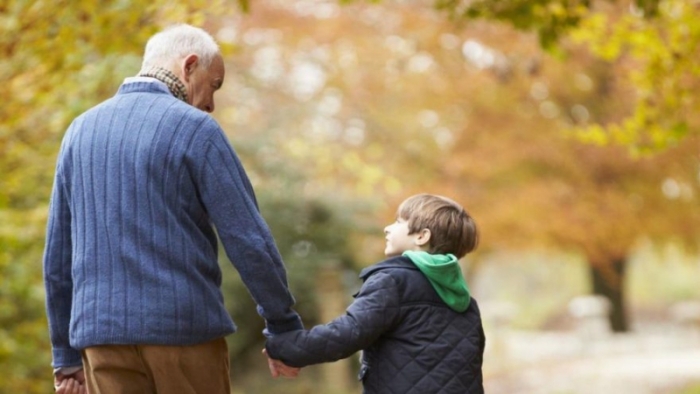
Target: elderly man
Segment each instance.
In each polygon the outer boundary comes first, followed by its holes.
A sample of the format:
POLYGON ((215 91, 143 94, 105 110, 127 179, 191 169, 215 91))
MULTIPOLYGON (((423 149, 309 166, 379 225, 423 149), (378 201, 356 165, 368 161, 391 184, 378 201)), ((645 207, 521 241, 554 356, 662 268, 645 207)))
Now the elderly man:
POLYGON ((224 83, 225 68, 217 43, 203 30, 187 25, 176 25, 155 35, 147 42, 141 73, 125 80, 116 95, 76 118, 65 134, 57 163, 49 216, 44 261, 44 275, 56 387, 66 378, 73 384, 86 382, 88 393, 230 393, 228 354, 225 337, 236 329, 224 306, 217 254, 217 236, 251 294, 270 335, 303 328, 300 318, 292 308, 294 300, 288 289, 285 267, 268 227, 259 212, 253 189, 239 160, 216 121, 208 114, 215 110, 214 94, 224 83))

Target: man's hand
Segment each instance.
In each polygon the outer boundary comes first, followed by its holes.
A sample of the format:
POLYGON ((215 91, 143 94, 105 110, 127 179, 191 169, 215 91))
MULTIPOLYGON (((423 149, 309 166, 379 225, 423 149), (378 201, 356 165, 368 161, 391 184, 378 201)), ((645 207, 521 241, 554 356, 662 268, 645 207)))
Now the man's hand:
POLYGON ((86 394, 85 377, 84 370, 80 369, 80 370, 69 375, 65 375, 60 372, 54 375, 54 386, 58 394, 86 394))
POLYGON ((87 390, 85 385, 80 383, 76 380, 72 378, 66 378, 61 381, 56 388, 56 394, 87 394, 87 390))
POLYGON ((265 349, 263 349, 262 352, 267 358, 268 362, 268 366, 270 370, 271 376, 274 378, 280 377, 295 378, 299 375, 300 368, 297 368, 288 366, 281 361, 270 358, 265 349))

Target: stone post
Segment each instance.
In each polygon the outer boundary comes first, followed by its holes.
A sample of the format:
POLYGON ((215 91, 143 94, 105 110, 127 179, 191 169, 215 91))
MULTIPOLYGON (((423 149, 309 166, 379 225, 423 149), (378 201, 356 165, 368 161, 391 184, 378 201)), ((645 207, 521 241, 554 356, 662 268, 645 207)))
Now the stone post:
POLYGON ((588 295, 574 298, 569 304, 569 312, 575 318, 576 324, 576 330, 584 340, 600 339, 607 337, 611 334, 611 329, 609 319, 609 315, 611 308, 610 302, 605 297, 597 295, 588 295))

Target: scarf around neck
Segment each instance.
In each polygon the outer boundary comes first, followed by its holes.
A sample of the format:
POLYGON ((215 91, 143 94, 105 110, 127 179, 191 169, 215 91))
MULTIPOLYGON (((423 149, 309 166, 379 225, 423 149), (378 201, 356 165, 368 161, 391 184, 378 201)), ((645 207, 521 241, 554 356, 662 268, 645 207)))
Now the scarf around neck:
POLYGON ((166 84, 173 95, 186 103, 188 103, 187 91, 185 86, 173 72, 161 67, 154 67, 144 72, 139 73, 138 76, 154 78, 166 84))

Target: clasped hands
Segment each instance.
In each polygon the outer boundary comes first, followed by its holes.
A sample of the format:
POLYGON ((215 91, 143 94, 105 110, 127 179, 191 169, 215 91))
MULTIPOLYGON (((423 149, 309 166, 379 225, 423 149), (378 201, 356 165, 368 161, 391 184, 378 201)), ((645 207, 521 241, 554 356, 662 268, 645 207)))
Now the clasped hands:
POLYGON ((263 349, 262 352, 267 357, 269 370, 273 378, 283 377, 292 378, 296 378, 299 373, 300 368, 291 367, 285 364, 281 361, 270 358, 265 349, 263 349))

